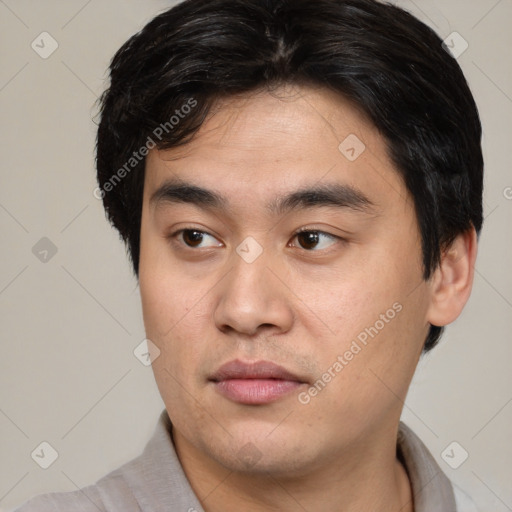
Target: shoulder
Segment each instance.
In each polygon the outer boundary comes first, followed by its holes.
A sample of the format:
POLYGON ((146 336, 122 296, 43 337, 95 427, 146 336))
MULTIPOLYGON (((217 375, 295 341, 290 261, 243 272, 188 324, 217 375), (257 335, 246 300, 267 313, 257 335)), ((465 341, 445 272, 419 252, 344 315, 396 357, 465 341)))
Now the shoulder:
POLYGON ((160 503, 165 497, 169 510, 180 496, 181 502, 189 502, 193 492, 189 487, 174 450, 169 429, 170 421, 165 409, 160 416, 152 436, 142 454, 104 476, 94 484, 75 491, 38 495, 11 512, 140 512, 144 510, 162 510, 160 503))
POLYGON ((398 436, 397 452, 408 474, 415 499, 415 504, 417 512, 429 512, 433 510, 447 510, 461 512, 479 512, 469 496, 452 482, 443 471, 426 446, 409 427, 400 421, 398 436))
POLYGON ((121 511, 140 512, 141 508, 133 495, 132 490, 119 470, 115 470, 94 484, 76 491, 44 494, 34 497, 11 512, 116 512, 121 511))
POLYGON ((82 512, 107 512, 98 493, 94 486, 77 491, 44 494, 34 497, 26 502, 18 508, 11 512, 69 512, 75 510, 79 510, 82 512))

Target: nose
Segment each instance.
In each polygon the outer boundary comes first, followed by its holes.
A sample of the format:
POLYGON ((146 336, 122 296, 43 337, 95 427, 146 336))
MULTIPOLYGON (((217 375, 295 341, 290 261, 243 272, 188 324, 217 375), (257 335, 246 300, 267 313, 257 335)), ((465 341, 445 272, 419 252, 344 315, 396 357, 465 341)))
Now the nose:
POLYGON ((214 320, 218 329, 226 333, 230 331, 250 336, 261 334, 276 334, 290 330, 292 326, 294 317, 291 301, 292 294, 280 274, 278 265, 272 263, 264 251, 260 257, 251 263, 245 261, 235 252, 232 257, 234 265, 231 270, 221 282, 219 290, 219 298, 214 311, 214 320))

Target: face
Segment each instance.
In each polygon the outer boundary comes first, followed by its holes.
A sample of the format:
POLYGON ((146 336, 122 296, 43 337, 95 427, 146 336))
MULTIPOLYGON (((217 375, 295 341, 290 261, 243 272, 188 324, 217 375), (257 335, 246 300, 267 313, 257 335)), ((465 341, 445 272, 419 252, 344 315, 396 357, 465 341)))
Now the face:
POLYGON ((325 90, 293 88, 271 95, 264 92, 219 103, 192 141, 183 147, 162 151, 152 150, 147 158, 142 217, 139 277, 146 331, 159 356, 152 362, 155 378, 171 420, 175 442, 230 470, 291 475, 314 470, 359 446, 369 446, 395 427, 428 329, 429 287, 422 279, 421 246, 413 202, 387 154, 384 140, 364 116, 344 99, 325 90))

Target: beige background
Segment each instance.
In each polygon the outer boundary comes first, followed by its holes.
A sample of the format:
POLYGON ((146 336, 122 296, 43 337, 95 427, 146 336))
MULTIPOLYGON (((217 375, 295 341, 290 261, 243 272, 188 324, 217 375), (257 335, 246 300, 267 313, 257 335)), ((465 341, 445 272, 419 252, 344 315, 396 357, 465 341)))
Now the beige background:
MULTIPOLYGON (((94 102, 103 88, 105 73, 111 55, 131 35, 172 2, 160 0, 72 0, 0 0, 1 67, 0 71, 1 141, 0 221, 2 236, 0 275, 1 340, 0 387, 0 510, 6 510, 41 492, 73 490, 91 483, 141 452, 163 407, 150 368, 143 366, 132 352, 144 337, 137 285, 115 232, 105 222, 101 204, 94 196, 94 102), (44 471, 32 460, 31 453, 44 440, 59 452, 55 463, 44 471), (48 59, 42 59, 30 46, 42 31, 48 31, 60 46, 48 59), (42 237, 48 237, 58 250, 54 256, 42 263, 31 250, 42 237)), ((481 241, 473 296, 461 318, 448 329, 440 347, 422 361, 404 408, 404 420, 421 436, 450 478, 472 494, 482 511, 512 511, 512 380, 511 376, 512 278, 510 267, 512 248, 512 149, 511 0, 415 0, 397 1, 432 26, 443 38, 457 30, 470 45, 458 59, 474 92, 483 120, 486 165, 485 226, 481 241), (456 470, 449 468, 440 454, 454 440, 470 453, 468 459, 456 470)))

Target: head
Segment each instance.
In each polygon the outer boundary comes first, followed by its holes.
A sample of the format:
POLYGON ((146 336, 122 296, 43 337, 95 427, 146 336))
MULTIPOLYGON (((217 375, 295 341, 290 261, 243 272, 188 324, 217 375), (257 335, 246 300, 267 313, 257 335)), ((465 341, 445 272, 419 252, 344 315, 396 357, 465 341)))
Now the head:
POLYGON ((482 160, 478 112, 460 68, 434 32, 400 8, 370 0, 188 0, 155 18, 118 51, 110 67, 111 84, 103 96, 97 144, 98 196, 102 198, 108 217, 126 243, 140 285, 147 336, 161 352, 153 365, 158 386, 175 427, 195 446, 228 467, 244 466, 243 447, 258 445, 265 469, 312 467, 329 456, 340 441, 339 424, 344 424, 343 442, 352 442, 401 413, 395 394, 404 398, 420 354, 436 345, 444 326, 456 318, 470 295, 477 236, 482 224, 482 160), (221 364, 234 360, 270 360, 293 372, 299 382, 290 395, 263 405, 238 404, 218 392, 216 380, 221 364), (272 430, 293 404, 294 412, 276 431, 272 430))

